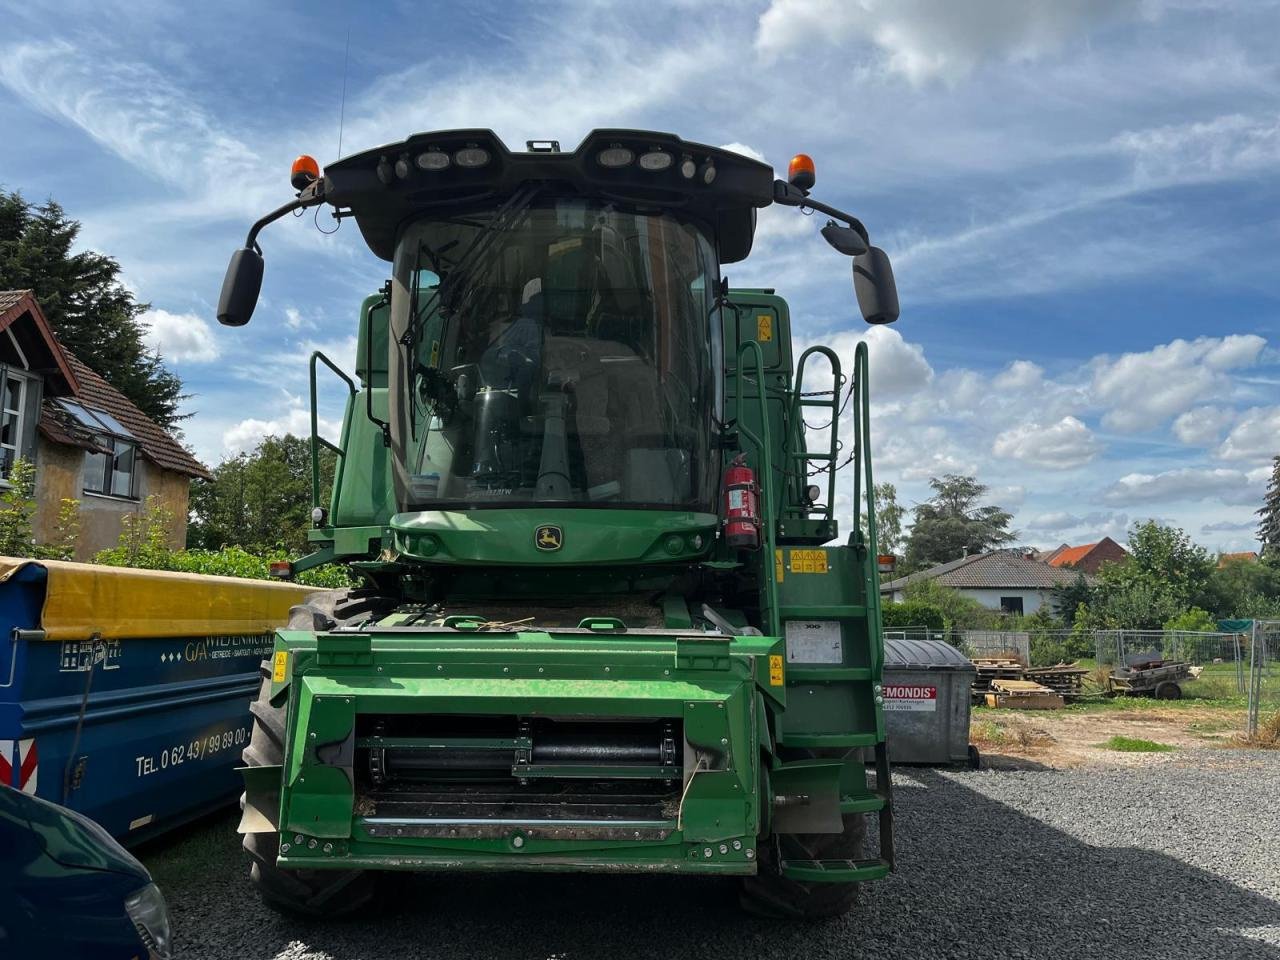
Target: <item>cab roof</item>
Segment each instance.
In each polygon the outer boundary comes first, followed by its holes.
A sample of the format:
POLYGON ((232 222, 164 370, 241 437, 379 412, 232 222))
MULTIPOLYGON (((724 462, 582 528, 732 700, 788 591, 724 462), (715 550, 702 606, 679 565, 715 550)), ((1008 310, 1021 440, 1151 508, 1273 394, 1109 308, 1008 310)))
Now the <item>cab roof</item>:
MULTIPOLYGON (((336 207, 350 209, 370 249, 382 259, 392 260, 396 236, 403 221, 433 209, 502 201, 524 183, 543 180, 571 193, 667 210, 702 224, 716 243, 722 264, 744 260, 752 246, 757 210, 773 202, 774 173, 768 165, 732 151, 683 140, 671 133, 622 129, 593 130, 572 152, 544 149, 512 153, 490 129, 469 129, 423 133, 337 160, 324 170, 324 198, 336 207), (601 153, 613 147, 632 152, 632 160, 618 167, 601 164, 601 153), (671 153, 671 161, 664 169, 643 169, 638 157, 653 152, 671 153), (455 161, 460 150, 482 151, 488 158, 480 165, 464 166, 455 161), (685 159, 691 160, 695 175, 687 178, 681 168, 685 159), (450 162, 439 170, 429 168, 442 162, 438 154, 445 154, 450 162), (710 183, 705 183, 707 167, 715 169, 710 183)), ((467 156, 478 160, 482 153, 474 152, 467 156)))

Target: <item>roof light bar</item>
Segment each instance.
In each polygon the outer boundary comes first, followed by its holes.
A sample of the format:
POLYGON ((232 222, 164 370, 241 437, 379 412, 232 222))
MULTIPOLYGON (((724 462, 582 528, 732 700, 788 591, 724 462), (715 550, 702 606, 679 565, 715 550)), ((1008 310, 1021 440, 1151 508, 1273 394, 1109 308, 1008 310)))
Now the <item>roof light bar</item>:
POLYGON ((416 157, 416 164, 421 170, 433 172, 446 169, 451 165, 451 160, 448 154, 437 148, 431 148, 416 157))
POLYGON ((601 151, 597 156, 597 162, 602 166, 608 168, 618 168, 630 165, 634 160, 634 152, 628 148, 619 145, 615 145, 601 151))
POLYGON ((652 150, 640 155, 638 162, 639 167, 645 171, 654 172, 665 170, 671 167, 674 159, 671 153, 660 150, 652 150))
POLYGON ((490 161, 490 152, 478 146, 469 146, 456 151, 453 156, 453 160, 459 167, 471 169, 485 167, 490 161))

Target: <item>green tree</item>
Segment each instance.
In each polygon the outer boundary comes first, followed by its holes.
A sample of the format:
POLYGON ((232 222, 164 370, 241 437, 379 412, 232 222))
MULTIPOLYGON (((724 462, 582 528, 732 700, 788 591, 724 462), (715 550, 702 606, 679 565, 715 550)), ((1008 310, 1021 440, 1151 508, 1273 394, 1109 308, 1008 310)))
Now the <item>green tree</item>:
MULTIPOLYGON (((191 500, 192 519, 188 533, 189 546, 214 550, 234 544, 260 556, 281 549, 296 556, 308 550, 306 535, 311 525, 310 440, 289 435, 265 437, 254 450, 226 459, 213 470, 213 480, 194 482, 191 500)), ((334 456, 324 449, 321 459, 321 503, 328 503, 334 468, 334 456)))
POLYGON ((116 259, 88 250, 73 251, 81 225, 67 217, 60 205, 52 200, 34 206, 17 193, 0 192, 0 289, 32 289, 60 342, 155 421, 169 428, 179 421, 178 406, 184 396, 182 383, 144 343, 145 328, 138 318, 150 305, 138 302, 119 280, 120 267, 116 259))
POLYGON ((1179 528, 1146 521, 1131 528, 1128 535, 1129 556, 1122 562, 1104 564, 1098 575, 1093 598, 1088 604, 1088 617, 1093 628, 1158 629, 1196 604, 1206 605, 1215 564, 1207 551, 1195 543, 1179 528))
POLYGON ((980 504, 988 489, 971 476, 948 474, 930 481, 935 496, 914 508, 914 520, 907 540, 905 563, 908 570, 918 570, 940 563, 961 558, 966 554, 982 553, 1011 542, 1016 538, 1016 533, 1007 529, 1013 515, 997 506, 980 504))
POLYGON ((902 545, 902 525, 906 510, 898 503, 896 488, 892 483, 886 482, 874 485, 874 498, 877 526, 878 549, 881 553, 898 555, 902 545))
POLYGON ((1094 589, 1082 571, 1078 572, 1075 579, 1056 588, 1052 594, 1051 601, 1056 614, 1064 620, 1070 622, 1081 605, 1087 606, 1093 599, 1094 589))
POLYGON ((79 500, 65 498, 61 500, 53 529, 53 539, 47 543, 37 543, 34 536, 33 522, 37 507, 35 499, 35 465, 24 458, 17 458, 10 466, 6 486, 0 494, 0 556, 69 560, 73 555, 79 528, 79 500))
POLYGON ((1161 582, 1177 602, 1184 608, 1201 601, 1215 566, 1214 560, 1204 548, 1194 543, 1182 529, 1149 520, 1134 526, 1128 533, 1129 561, 1151 580, 1161 582))
POLYGON ((1259 517, 1258 538, 1261 542, 1263 555, 1273 561, 1279 559, 1275 554, 1280 554, 1280 454, 1273 458, 1272 472, 1264 498, 1263 506, 1256 512, 1259 517))
POLYGON ((942 612, 947 629, 959 630, 966 629, 997 629, 1004 619, 1001 612, 984 607, 977 601, 931 579, 919 579, 908 583, 903 593, 905 602, 935 608, 942 612))

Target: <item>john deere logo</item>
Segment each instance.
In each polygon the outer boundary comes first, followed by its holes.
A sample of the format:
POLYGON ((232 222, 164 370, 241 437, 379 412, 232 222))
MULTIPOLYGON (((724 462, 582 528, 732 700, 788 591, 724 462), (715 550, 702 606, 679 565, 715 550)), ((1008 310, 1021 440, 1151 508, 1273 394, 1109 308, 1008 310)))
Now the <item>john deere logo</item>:
POLYGON ((556 551, 562 548, 563 540, 563 533, 560 527, 553 525, 542 525, 535 530, 535 544, 538 549, 544 551, 556 551))

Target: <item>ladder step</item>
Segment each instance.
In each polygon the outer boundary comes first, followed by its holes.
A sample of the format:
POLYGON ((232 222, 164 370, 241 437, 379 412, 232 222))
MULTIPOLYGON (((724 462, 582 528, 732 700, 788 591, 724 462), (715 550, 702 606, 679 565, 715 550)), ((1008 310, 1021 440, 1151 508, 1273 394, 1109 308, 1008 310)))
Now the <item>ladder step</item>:
POLYGON ((790 747, 823 748, 828 747, 874 747, 879 741, 878 735, 874 732, 867 733, 811 734, 789 734, 784 732, 782 738, 783 745, 790 747))
POLYGON ((841 797, 840 807, 842 814, 853 814, 879 811, 885 808, 886 802, 882 795, 876 794, 870 796, 848 797, 841 797))
POLYGON ((864 618, 867 613, 866 607, 861 605, 795 605, 788 604, 779 606, 780 619, 845 619, 864 618))
POLYGON ((794 880, 819 883, 826 882, 837 883, 862 882, 879 879, 887 876, 891 868, 887 860, 879 859, 867 859, 865 860, 784 860, 781 864, 781 871, 784 877, 794 880))
POLYGON ((832 461, 836 459, 837 455, 829 453, 822 453, 803 451, 794 452, 789 455, 790 459, 798 461, 813 460, 825 460, 832 461))

